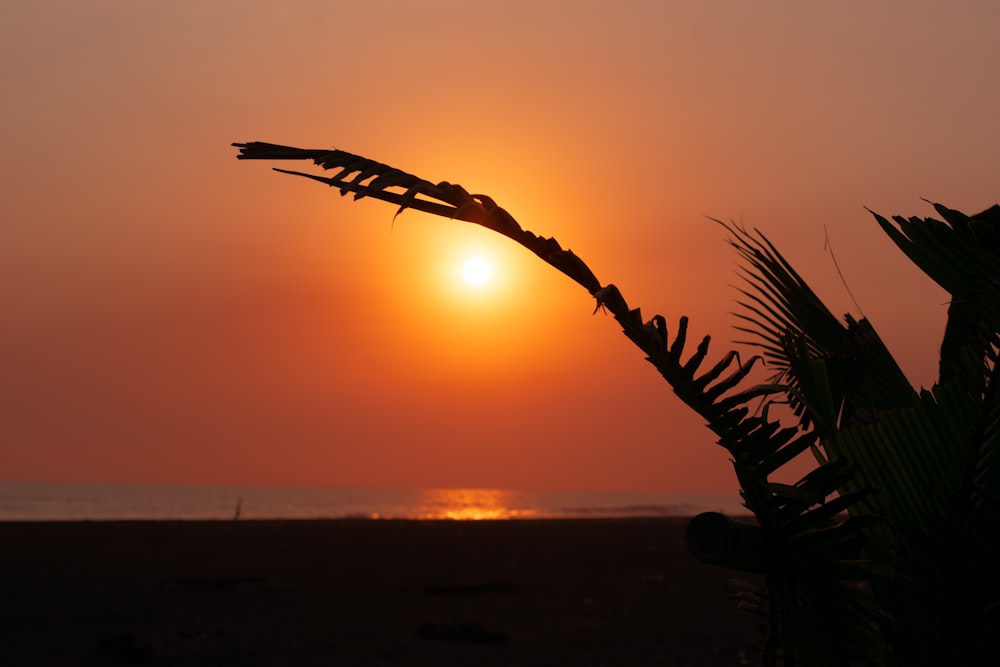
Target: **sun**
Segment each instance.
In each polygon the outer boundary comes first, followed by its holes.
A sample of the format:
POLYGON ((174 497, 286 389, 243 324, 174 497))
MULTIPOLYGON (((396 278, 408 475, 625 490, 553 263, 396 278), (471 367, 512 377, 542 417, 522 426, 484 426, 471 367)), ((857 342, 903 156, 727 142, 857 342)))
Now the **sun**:
POLYGON ((487 282, 490 278, 492 274, 492 266, 486 259, 480 256, 473 256, 464 262, 463 271, 463 276, 468 283, 474 285, 481 285, 487 282))

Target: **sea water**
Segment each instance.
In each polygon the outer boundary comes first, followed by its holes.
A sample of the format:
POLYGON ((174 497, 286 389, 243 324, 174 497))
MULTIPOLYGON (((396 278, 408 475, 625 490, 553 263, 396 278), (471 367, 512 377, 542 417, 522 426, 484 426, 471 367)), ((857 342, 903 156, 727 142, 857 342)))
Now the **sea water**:
POLYGON ((200 520, 352 518, 365 519, 483 519, 616 518, 648 516, 693 516, 703 511, 719 511, 732 515, 747 514, 737 494, 605 493, 569 492, 530 492, 490 489, 424 489, 420 490, 263 487, 90 484, 0 483, 0 521, 105 520, 200 520))

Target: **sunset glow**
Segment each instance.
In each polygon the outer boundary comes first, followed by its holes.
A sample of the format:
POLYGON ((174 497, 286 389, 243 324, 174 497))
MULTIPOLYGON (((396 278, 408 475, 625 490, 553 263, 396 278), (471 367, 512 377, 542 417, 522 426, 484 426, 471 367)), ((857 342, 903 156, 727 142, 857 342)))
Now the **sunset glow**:
POLYGON ((492 267, 487 260, 479 256, 475 256, 468 259, 463 266, 463 275, 466 281, 473 285, 481 285, 487 282, 490 278, 492 274, 492 267))
POLYGON ((522 518, 531 518, 532 513, 513 508, 510 498, 514 495, 508 491, 487 489, 436 489, 425 491, 420 515, 422 519, 488 520, 522 518))
MULTIPOLYGON (((745 337, 733 329, 737 259, 712 216, 763 230, 834 312, 868 316, 915 385, 934 380, 948 298, 895 249, 864 207, 889 215, 932 215, 922 196, 973 213, 1000 201, 996 175, 1000 3, 696 3, 512 2, 192 3, 10 2, 0 23, 5 101, 3 239, 0 243, 1 475, 7 481, 693 492, 737 492, 730 458, 696 415, 682 403, 589 293, 515 243, 488 229, 386 203, 271 170, 274 166, 330 176, 311 164, 237 161, 231 142, 258 141, 354 152, 436 183, 445 180, 494 199, 524 228, 575 251, 604 285, 614 283, 645 319, 661 313, 673 337, 680 317, 690 317, 689 342, 710 334, 709 367, 745 337), (473 255, 488 263, 463 272, 473 255)), ((464 513, 503 512, 485 499, 464 513)))

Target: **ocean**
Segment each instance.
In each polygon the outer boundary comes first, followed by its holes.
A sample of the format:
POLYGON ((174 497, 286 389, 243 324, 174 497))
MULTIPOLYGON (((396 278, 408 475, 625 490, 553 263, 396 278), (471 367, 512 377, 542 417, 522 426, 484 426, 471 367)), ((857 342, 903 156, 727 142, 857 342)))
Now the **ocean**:
POLYGON ((650 517, 693 516, 703 511, 719 511, 732 515, 748 514, 737 494, 601 493, 571 492, 529 492, 489 489, 430 489, 416 490, 205 486, 94 484, 0 483, 0 521, 137 520, 329 519, 340 518, 371 519, 510 519, 650 517))

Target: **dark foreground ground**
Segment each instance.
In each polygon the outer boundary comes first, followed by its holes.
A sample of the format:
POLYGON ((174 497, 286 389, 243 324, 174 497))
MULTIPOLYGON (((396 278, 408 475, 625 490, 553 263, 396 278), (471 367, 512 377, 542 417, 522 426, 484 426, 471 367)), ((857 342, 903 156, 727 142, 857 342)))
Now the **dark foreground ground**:
POLYGON ((290 665, 416 665, 525 666, 730 665, 755 664, 759 632, 752 617, 735 609, 730 571, 698 563, 683 546, 684 519, 629 520, 440 521, 296 521, 0 523, 0 665, 290 665))

